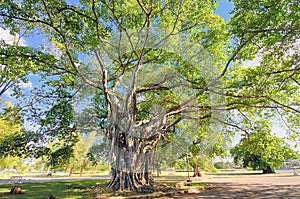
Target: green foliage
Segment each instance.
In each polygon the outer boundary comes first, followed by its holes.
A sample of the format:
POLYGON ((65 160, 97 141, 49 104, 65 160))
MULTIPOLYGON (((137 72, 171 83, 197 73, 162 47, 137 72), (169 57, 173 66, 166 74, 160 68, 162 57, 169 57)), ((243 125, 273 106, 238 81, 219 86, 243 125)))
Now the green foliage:
POLYGON ((90 149, 94 143, 96 138, 95 133, 92 133, 86 136, 79 135, 79 140, 75 145, 73 148, 74 150, 73 155, 70 159, 68 163, 68 164, 62 166, 66 166, 68 169, 73 170, 78 172, 79 171, 82 175, 83 170, 88 168, 88 166, 91 166, 93 162, 91 162, 88 155, 90 149))
POLYGON ((1 159, 0 166, 1 169, 10 169, 12 168, 17 169, 19 168, 15 168, 19 165, 20 161, 20 158, 18 157, 14 157, 8 156, 6 157, 1 159))
POLYGON ((20 46, 16 44, 9 45, 4 42, 0 40, 0 64, 1 62, 0 71, 0 96, 2 96, 8 89, 12 89, 14 95, 18 97, 25 95, 21 91, 19 84, 22 83, 27 83, 28 81, 27 75, 41 73, 41 71, 53 71, 55 64, 56 60, 54 56, 32 48, 28 46, 20 46))
MULTIPOLYGON (((224 77, 226 96, 229 107, 238 109, 240 114, 235 113, 235 117, 240 117, 238 121, 232 122, 237 119, 229 120, 229 123, 238 124, 247 117, 252 119, 258 115, 269 115, 265 117, 271 120, 280 117, 279 121, 282 121, 283 127, 293 138, 299 137, 299 128, 297 122, 299 118, 298 104, 299 98, 299 57, 299 24, 298 20, 299 16, 299 12, 295 11, 299 8, 299 1, 277 0, 266 1, 266 0, 251 1, 241 0, 233 0, 234 8, 231 13, 232 17, 229 23, 230 31, 232 35, 235 46, 234 51, 236 51, 235 62, 224 77), (246 65, 245 60, 251 60, 257 57, 259 61, 250 65, 246 65)), ((246 130, 250 126, 238 125, 234 125, 246 130)))
POLYGON ((236 35, 240 42, 243 42, 252 36, 252 42, 247 43, 245 47, 240 54, 239 57, 243 59, 252 59, 259 50, 272 51, 271 53, 287 53, 287 51, 296 40, 299 30, 299 24, 297 19, 300 17, 298 10, 300 1, 296 0, 291 1, 287 0, 280 1, 276 0, 261 0, 253 2, 254 1, 240 0, 233 0, 235 7, 232 12, 233 16, 230 21, 231 28, 231 32, 236 35))
POLYGON ((5 109, 4 113, 0 115, 0 159, 9 156, 9 155, 14 156, 20 156, 24 155, 26 143, 26 138, 24 129, 21 128, 22 120, 22 116, 19 111, 19 108, 10 106, 12 107, 5 109))
POLYGON ((107 149, 107 140, 105 138, 101 138, 97 140, 97 143, 94 143, 89 150, 89 156, 90 160, 96 164, 103 164, 108 163, 109 157, 109 153, 107 149))
POLYGON ((29 169, 29 165, 24 163, 24 158, 20 158, 26 156, 26 142, 27 144, 26 136, 26 132, 21 128, 22 120, 22 116, 20 113, 20 109, 17 107, 10 106, 10 103, 8 103, 8 107, 4 111, 4 113, 0 115, 0 168, 5 169, 15 169, 22 173, 29 169))
POLYGON ((235 163, 237 164, 241 162, 244 168, 250 167, 255 170, 260 169, 265 170, 269 167, 273 170, 282 165, 285 160, 292 159, 297 157, 297 155, 283 139, 273 136, 269 130, 268 126, 262 126, 257 129, 257 132, 251 134, 244 137, 235 147, 231 149, 231 154, 233 155, 235 163))
POLYGON ((218 132, 216 126, 214 126, 214 129, 211 127, 209 122, 202 122, 197 125, 193 125, 193 123, 189 122, 185 128, 189 131, 195 131, 187 133, 193 135, 188 149, 191 154, 189 161, 192 165, 197 164, 201 169, 208 170, 213 170, 213 159, 216 157, 223 157, 227 156, 228 145, 227 147, 228 141, 225 135, 223 132, 218 132), (197 126, 197 129, 192 129, 191 126, 197 126))

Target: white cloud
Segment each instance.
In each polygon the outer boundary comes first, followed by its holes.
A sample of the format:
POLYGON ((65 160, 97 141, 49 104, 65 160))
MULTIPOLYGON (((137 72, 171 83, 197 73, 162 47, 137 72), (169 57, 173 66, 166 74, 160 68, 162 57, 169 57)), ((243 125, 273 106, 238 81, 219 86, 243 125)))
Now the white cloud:
MULTIPOLYGON (((263 59, 264 50, 262 48, 257 54, 255 58, 252 60, 247 60, 242 63, 242 65, 244 68, 253 67, 259 66, 263 59)), ((298 39, 293 43, 288 45, 290 46, 284 46, 287 47, 288 47, 285 55, 284 58, 287 58, 287 56, 297 55, 300 54, 300 39, 298 39)), ((279 43, 278 45, 280 45, 279 43)))
POLYGON ((29 89, 30 91, 33 87, 33 86, 32 82, 29 81, 25 83, 23 82, 19 83, 19 86, 24 89, 29 89))
POLYGON ((0 40, 4 40, 5 42, 6 43, 12 45, 12 44, 16 44, 16 43, 21 46, 25 46, 26 45, 26 41, 22 38, 18 35, 20 34, 11 35, 9 30, 6 30, 0 27, 0 40))
POLYGON ((262 57, 258 54, 253 60, 247 60, 242 63, 242 66, 246 68, 249 67, 255 67, 261 64, 259 63, 262 61, 262 57))

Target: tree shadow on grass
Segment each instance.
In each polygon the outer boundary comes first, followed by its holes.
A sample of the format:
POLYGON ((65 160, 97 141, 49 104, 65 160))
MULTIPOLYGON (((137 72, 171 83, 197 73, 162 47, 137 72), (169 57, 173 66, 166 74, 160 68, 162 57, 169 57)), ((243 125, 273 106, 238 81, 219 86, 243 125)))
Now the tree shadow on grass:
POLYGON ((80 198, 84 196, 86 198, 94 198, 96 194, 91 187, 97 186, 98 187, 105 187, 107 181, 91 180, 84 181, 62 181, 48 182, 30 183, 18 184, 17 186, 26 192, 25 194, 11 195, 8 194, 10 190, 15 184, 4 184, 0 185, 0 199, 14 199, 16 198, 21 199, 34 199, 43 198, 50 194, 51 194, 61 199, 66 198, 70 199, 73 198, 80 198))

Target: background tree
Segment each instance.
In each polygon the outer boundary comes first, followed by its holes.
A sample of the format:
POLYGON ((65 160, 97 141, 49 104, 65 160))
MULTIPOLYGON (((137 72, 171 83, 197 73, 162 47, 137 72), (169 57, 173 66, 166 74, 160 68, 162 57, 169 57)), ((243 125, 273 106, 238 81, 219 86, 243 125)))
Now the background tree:
MULTIPOLYGON (((1 105, 0 109, 2 122, 6 122, 7 128, 3 127, 3 131, 9 132, 6 137, 1 140, 0 146, 2 150, 0 157, 4 158, 9 155, 16 156, 22 156, 39 157, 45 155, 49 157, 49 162, 55 153, 51 155, 49 148, 45 148, 47 141, 41 142, 40 136, 41 135, 31 130, 36 128, 31 125, 38 123, 36 121, 40 120, 38 125, 43 125, 40 129, 46 129, 43 122, 45 115, 41 116, 42 114, 37 111, 42 109, 43 105, 40 104, 36 107, 38 100, 47 98, 51 92, 45 87, 51 85, 51 81, 46 85, 41 86, 50 93, 43 92, 38 95, 39 99, 36 101, 32 100, 31 96, 23 92, 22 85, 29 83, 29 75, 37 75, 44 80, 56 72, 52 65, 56 60, 53 55, 49 54, 25 45, 23 38, 19 35, 26 37, 27 33, 26 31, 19 34, 17 33, 19 29, 16 25, 16 29, 6 32, 7 34, 12 33, 13 40, 0 40, 0 52, 1 56, 0 61, 0 93, 1 105), (12 102, 7 102, 3 95, 9 92, 14 102, 19 102, 19 103, 12 105, 12 102), (26 120, 26 126, 31 126, 33 129, 26 129, 25 127, 24 120, 26 120), (35 111, 30 112, 29 110, 35 106, 35 111), (17 125, 19 129, 18 133, 15 130, 17 125), (33 118, 30 123, 28 118, 33 118), (6 103, 11 103, 8 107, 6 103), (45 75, 47 72, 47 77, 45 75)), ((68 154, 66 149, 63 153, 56 153, 56 154, 68 154)), ((49 132, 47 138, 53 138, 49 132)), ((62 89, 59 89, 62 85, 55 89, 57 91, 62 89)), ((60 93, 60 98, 64 97, 60 93)), ((52 95, 51 98, 56 97, 52 95)), ((44 104, 48 104, 49 108, 49 102, 44 104)))
POLYGON ((10 172, 23 173, 30 171, 31 165, 25 162, 25 161, 26 160, 19 157, 17 157, 8 156, 2 159, 1 158, 0 167, 2 172, 6 172, 6 171, 10 172))
POLYGON ((255 128, 256 132, 250 133, 252 134, 245 135, 235 147, 231 149, 231 154, 233 155, 235 163, 237 164, 241 162, 244 168, 250 167, 254 170, 263 170, 263 174, 270 173, 275 173, 275 169, 282 165, 284 161, 290 159, 297 158, 297 155, 284 140, 275 136, 271 134, 270 127, 264 123, 255 128))
POLYGON ((109 156, 108 158, 109 152, 108 154, 106 139, 102 137, 99 137, 100 141, 94 143, 94 144, 90 149, 88 154, 91 161, 95 163, 96 164, 108 164, 109 166, 109 156))
POLYGON ((69 176, 71 176, 74 170, 77 171, 79 171, 79 175, 82 176, 84 170, 89 164, 93 164, 90 161, 88 154, 94 143, 96 135, 94 134, 96 133, 92 133, 88 135, 80 135, 79 137, 79 141, 75 144, 74 149, 74 153, 73 157, 71 157, 68 164, 66 165, 68 166, 70 171, 69 176))
POLYGON ((178 125, 181 130, 183 131, 182 136, 185 141, 181 141, 182 145, 185 145, 179 148, 185 149, 184 159, 189 155, 188 159, 189 159, 188 163, 192 166, 194 174, 192 175, 195 177, 200 177, 202 176, 199 169, 206 170, 204 171, 214 170, 213 162, 213 158, 222 156, 223 157, 227 155, 226 151, 228 150, 228 145, 231 139, 231 135, 226 131, 222 125, 211 125, 210 121, 203 121, 199 124, 195 121, 189 121, 183 122, 178 125))
POLYGON ((194 171, 193 177, 201 177, 202 175, 199 170, 200 169, 207 171, 211 171, 214 170, 214 166, 213 161, 215 157, 222 157, 226 156, 226 149, 227 147, 223 140, 217 137, 214 137, 214 139, 210 138, 203 139, 202 141, 195 142, 190 146, 191 156, 189 160, 190 163, 193 167, 193 173, 194 171), (215 142, 218 141, 220 142, 215 142))

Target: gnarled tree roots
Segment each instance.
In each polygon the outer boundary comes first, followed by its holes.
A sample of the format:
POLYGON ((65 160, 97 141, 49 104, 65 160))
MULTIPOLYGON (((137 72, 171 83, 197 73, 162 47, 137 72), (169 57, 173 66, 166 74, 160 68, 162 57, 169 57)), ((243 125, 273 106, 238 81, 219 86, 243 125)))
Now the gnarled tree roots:
POLYGON ((118 171, 113 169, 112 172, 112 177, 108 185, 107 186, 107 190, 120 191, 124 191, 143 192, 154 192, 154 181, 151 175, 151 173, 129 173, 122 171, 118 171))

